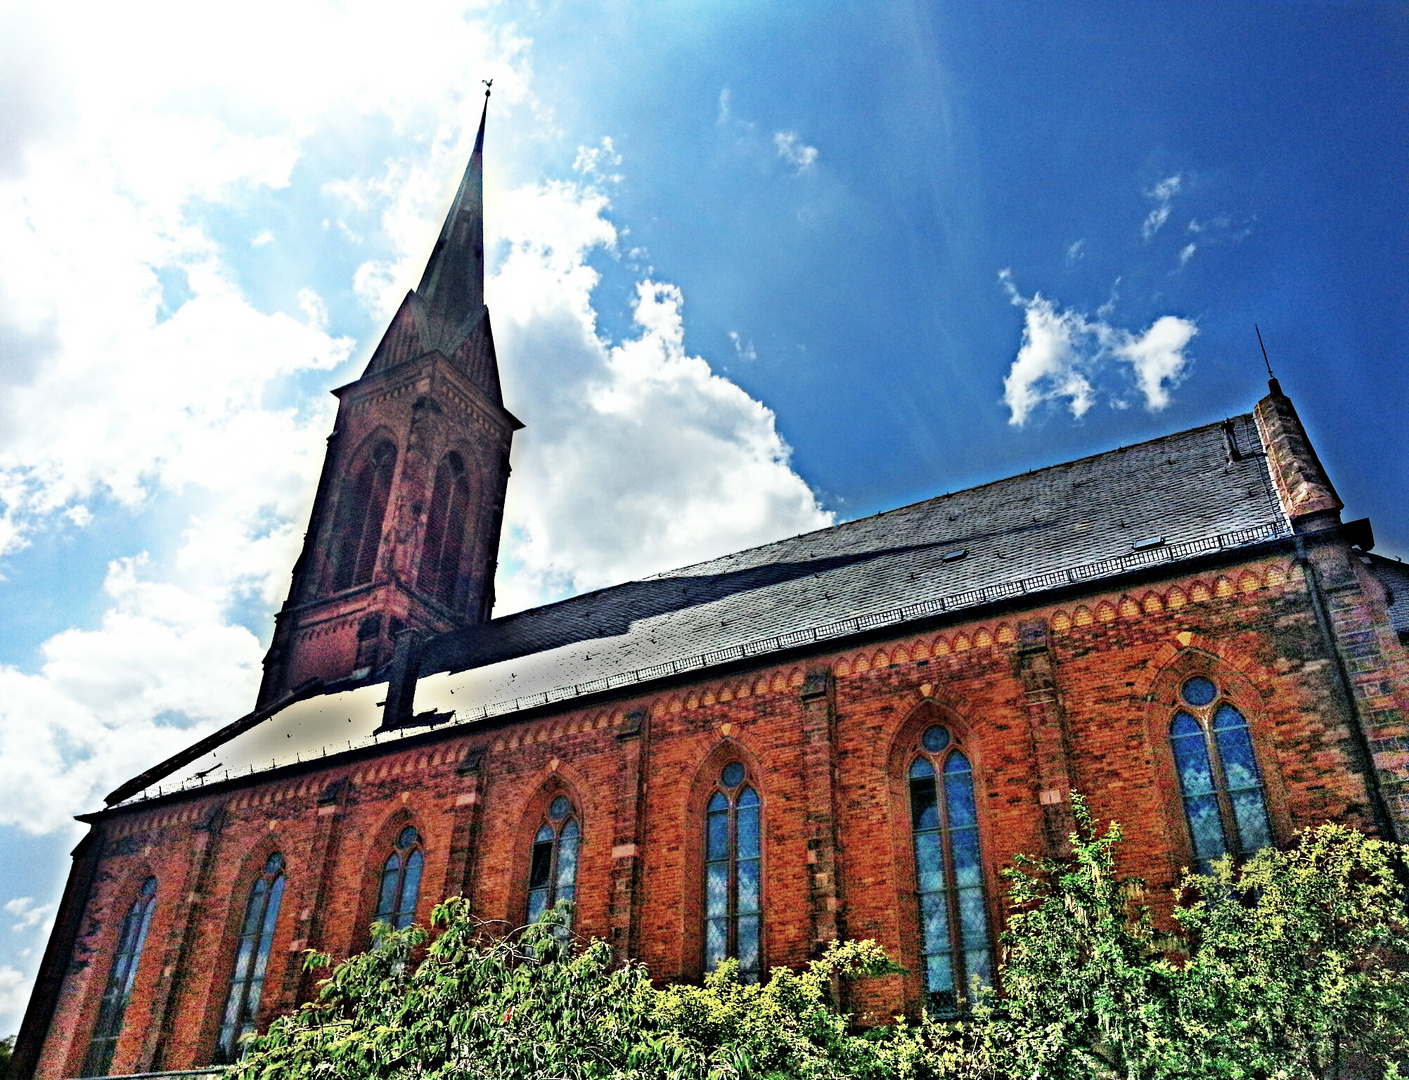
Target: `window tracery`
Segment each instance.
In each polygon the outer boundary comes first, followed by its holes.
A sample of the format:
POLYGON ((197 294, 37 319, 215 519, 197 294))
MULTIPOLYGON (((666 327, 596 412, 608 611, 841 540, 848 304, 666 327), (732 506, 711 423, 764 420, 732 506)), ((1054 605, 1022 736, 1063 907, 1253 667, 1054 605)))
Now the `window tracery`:
POLYGON ((705 969, 712 972, 725 958, 737 958, 741 982, 756 983, 761 976, 761 803, 742 763, 734 760, 724 766, 705 808, 705 969))
POLYGON ((119 936, 117 950, 101 1002, 98 1017, 85 1059, 81 1076, 108 1076, 123 1025, 124 1016, 135 982, 139 961, 154 908, 157 883, 155 877, 148 877, 141 885, 137 898, 128 910, 119 936))
POLYGON ((947 728, 937 723, 924 729, 907 773, 919 904, 922 975, 928 1009, 935 1015, 954 1016, 960 1011, 961 999, 970 996, 974 979, 982 986, 993 983, 993 954, 985 893, 972 765, 947 728))
POLYGON ((376 912, 373 921, 386 924, 395 929, 403 929, 411 924, 415 915, 424 860, 420 837, 415 827, 407 826, 401 830, 395 843, 395 849, 383 864, 376 912))
POLYGON ((1196 865, 1203 872, 1208 872, 1214 859, 1227 855, 1241 858, 1273 843, 1264 787, 1246 719, 1214 681, 1201 675, 1186 679, 1179 688, 1179 706, 1170 725, 1169 736, 1196 865))
POLYGON ((283 856, 276 853, 269 856, 251 888, 243 920, 225 1006, 217 1040, 216 1064, 230 1064, 238 1058, 240 1037, 255 1031, 258 1018, 259 1005, 280 906, 286 882, 283 856))
POLYGON ((527 913, 528 921, 532 922, 560 900, 571 902, 575 900, 575 884, 580 833, 580 825, 571 800, 567 795, 559 794, 552 799, 534 838, 531 855, 527 913))

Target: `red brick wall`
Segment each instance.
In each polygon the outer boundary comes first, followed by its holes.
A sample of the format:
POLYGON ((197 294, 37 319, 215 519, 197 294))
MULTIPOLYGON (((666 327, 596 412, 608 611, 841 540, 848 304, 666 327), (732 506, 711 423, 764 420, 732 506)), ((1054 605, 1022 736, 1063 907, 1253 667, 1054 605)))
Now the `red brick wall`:
MULTIPOLYGON (((1167 888, 1189 859, 1187 832, 1166 736, 1178 684, 1195 672, 1213 676, 1250 721, 1277 841, 1328 818, 1370 827, 1369 791, 1300 567, 1279 556, 1003 617, 820 656, 794 666, 766 667, 596 709, 574 709, 493 729, 453 728, 436 743, 299 776, 270 772, 232 791, 113 813, 96 824, 108 844, 39 1068, 40 1077, 74 1076, 82 1060, 123 915, 144 876, 158 876, 157 905, 113 1071, 187 1068, 209 1062, 249 883, 272 850, 284 853, 289 876, 263 999, 265 1017, 289 1008, 303 992, 296 950, 310 944, 340 956, 365 947, 377 876, 399 828, 414 823, 427 853, 418 916, 424 922, 437 899, 466 888, 481 916, 516 925, 523 919, 529 845, 551 795, 568 793, 582 821, 576 930, 613 939, 664 980, 697 978, 701 969, 701 808, 720 766, 736 758, 747 763, 764 805, 764 962, 800 966, 814 950, 814 923, 831 911, 841 935, 876 940, 917 971, 918 932, 904 774, 920 732, 930 722, 947 723, 974 763, 991 919, 996 935, 1004 914, 1001 870, 1016 855, 1059 843, 1069 784, 1089 795, 1094 813, 1124 826, 1121 870, 1146 877, 1156 907, 1168 910, 1167 888), (818 669, 830 670, 831 756, 809 752, 803 680, 818 669), (835 858, 836 889, 820 887, 816 869, 835 858), (225 810, 218 831, 201 826, 218 806, 225 810), (835 775, 831 802, 817 796, 835 775)), ((1347 624, 1369 622, 1375 651, 1361 676, 1379 713, 1403 707, 1405 658, 1368 589, 1345 601, 1347 624)), ((851 1005, 874 1021, 920 1004, 918 974, 853 987, 851 1005)))

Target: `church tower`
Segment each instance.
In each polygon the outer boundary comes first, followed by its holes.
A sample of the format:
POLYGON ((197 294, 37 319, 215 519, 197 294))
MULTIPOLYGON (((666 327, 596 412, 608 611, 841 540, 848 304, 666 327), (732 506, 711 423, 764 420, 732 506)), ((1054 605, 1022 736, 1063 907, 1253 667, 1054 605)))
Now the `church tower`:
POLYGON ((339 405, 302 551, 266 657, 258 704, 262 707, 315 678, 325 682, 371 674, 391 658, 394 637, 405 628, 432 635, 487 620, 490 614, 512 435, 522 425, 504 408, 488 311, 484 303, 483 152, 485 118, 483 113, 470 161, 417 288, 407 294, 360 379, 335 391, 339 405))

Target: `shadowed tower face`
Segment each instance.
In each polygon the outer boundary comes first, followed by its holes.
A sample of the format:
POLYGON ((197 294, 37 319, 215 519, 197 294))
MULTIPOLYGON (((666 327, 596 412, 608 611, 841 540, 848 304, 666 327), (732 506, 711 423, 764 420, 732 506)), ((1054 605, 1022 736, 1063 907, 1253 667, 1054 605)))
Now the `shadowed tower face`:
POLYGON ((335 391, 339 406, 302 552, 294 568, 290 595, 278 615, 259 696, 261 706, 316 677, 324 682, 372 673, 391 658, 393 637, 405 628, 432 635, 486 620, 490 615, 512 433, 522 426, 504 407, 488 310, 484 304, 483 157, 485 118, 482 114, 472 156, 417 288, 407 294, 360 379, 335 391))

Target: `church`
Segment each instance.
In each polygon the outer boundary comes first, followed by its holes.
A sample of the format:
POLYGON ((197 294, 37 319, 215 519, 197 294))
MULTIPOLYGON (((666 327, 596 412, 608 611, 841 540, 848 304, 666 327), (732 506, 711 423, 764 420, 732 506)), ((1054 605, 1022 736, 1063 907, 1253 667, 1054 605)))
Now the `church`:
POLYGON ((503 398, 484 284, 482 117, 472 156, 420 282, 400 306, 359 380, 343 387, 302 551, 276 624, 254 710, 120 786, 89 815, 14 1052, 15 1076, 49 1079, 201 1070, 235 1059, 240 1040, 315 992, 299 954, 312 947, 341 958, 368 947, 370 924, 424 922, 439 899, 463 894, 480 916, 511 929, 561 900, 573 901, 573 932, 643 961, 658 981, 697 980, 728 957, 753 981, 776 965, 800 966, 836 938, 876 939, 908 972, 852 985, 848 1005, 865 1023, 924 1008, 953 1015, 972 979, 993 983, 1006 909, 1001 871, 1018 853, 1061 855, 1079 791, 1099 818, 1124 825, 1123 871, 1145 878, 1158 905, 1183 868, 1291 842, 1299 829, 1330 820, 1409 840, 1409 569, 1373 553, 1369 521, 1342 521, 1342 502, 1278 382, 1245 414, 503 617, 490 617, 511 445, 521 424, 503 398))

